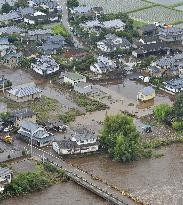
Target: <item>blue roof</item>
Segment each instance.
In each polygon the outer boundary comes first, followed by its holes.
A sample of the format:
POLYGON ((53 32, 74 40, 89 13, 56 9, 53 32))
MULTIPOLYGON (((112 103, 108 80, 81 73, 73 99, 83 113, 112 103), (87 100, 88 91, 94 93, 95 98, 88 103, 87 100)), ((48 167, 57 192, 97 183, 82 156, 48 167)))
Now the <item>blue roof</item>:
POLYGON ((147 87, 145 87, 142 91, 143 94, 147 96, 150 95, 156 91, 150 86, 147 87))

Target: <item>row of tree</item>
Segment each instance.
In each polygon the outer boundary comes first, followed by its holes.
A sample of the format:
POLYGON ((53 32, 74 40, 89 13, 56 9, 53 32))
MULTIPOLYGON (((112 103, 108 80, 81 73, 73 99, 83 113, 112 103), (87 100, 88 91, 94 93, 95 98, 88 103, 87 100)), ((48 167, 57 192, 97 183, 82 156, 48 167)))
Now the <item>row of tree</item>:
POLYGON ((163 103, 159 105, 155 106, 154 111, 154 115, 157 120, 161 122, 166 123, 172 126, 174 129, 179 130, 183 130, 183 93, 179 93, 181 94, 177 95, 175 101, 173 105, 171 107, 169 104, 163 103))

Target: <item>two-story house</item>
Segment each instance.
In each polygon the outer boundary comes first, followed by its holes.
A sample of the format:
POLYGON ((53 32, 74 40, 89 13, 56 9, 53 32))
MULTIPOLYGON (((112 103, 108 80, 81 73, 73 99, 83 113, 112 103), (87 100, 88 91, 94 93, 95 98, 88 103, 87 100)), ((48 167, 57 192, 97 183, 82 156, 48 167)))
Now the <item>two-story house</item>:
POLYGON ((24 121, 21 125, 19 130, 18 131, 19 137, 24 140, 30 142, 32 140, 33 145, 35 145, 41 147, 46 146, 51 144, 53 140, 53 135, 49 133, 42 127, 35 123, 24 121))
POLYGON ((36 61, 33 63, 31 63, 31 69, 40 74, 45 76, 46 75, 52 74, 58 71, 59 71, 59 64, 57 63, 56 62, 51 56, 41 56, 40 58, 36 58, 36 61))

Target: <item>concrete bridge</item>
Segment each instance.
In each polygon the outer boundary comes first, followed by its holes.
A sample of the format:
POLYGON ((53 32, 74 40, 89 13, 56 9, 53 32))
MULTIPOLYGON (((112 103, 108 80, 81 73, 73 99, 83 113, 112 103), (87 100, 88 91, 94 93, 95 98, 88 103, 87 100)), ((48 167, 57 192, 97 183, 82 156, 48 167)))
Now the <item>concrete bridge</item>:
MULTIPOLYGON (((65 172, 65 174, 78 184, 82 186, 95 194, 96 194, 101 197, 107 201, 111 204, 118 205, 134 205, 139 204, 141 203, 136 203, 135 201, 128 197, 124 195, 118 190, 117 190, 109 185, 107 183, 97 179, 97 178, 83 170, 70 164, 66 162, 61 158, 57 157, 52 154, 42 150, 35 147, 33 147, 32 151, 32 155, 35 156, 39 157, 43 159, 43 161, 48 161, 60 168, 62 168, 65 172)), ((29 148, 25 150, 30 150, 29 148)))

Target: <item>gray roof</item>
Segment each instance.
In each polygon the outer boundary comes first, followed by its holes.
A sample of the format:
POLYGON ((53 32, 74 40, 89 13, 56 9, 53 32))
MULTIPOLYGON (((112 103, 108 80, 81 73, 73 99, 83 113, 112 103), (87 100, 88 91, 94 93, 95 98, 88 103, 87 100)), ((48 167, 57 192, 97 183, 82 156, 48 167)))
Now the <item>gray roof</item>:
POLYGON ((171 27, 173 28, 160 28, 160 34, 171 35, 177 35, 182 34, 183 36, 183 29, 178 29, 180 28, 171 27))
POLYGON ((42 90, 36 87, 35 85, 31 84, 26 84, 24 85, 12 87, 10 90, 7 90, 8 93, 17 97, 23 97, 28 96, 34 94, 40 93, 42 90))
POLYGON ((33 14, 34 13, 34 9, 31 7, 28 7, 24 8, 20 8, 16 11, 19 13, 23 16, 29 14, 33 14))
POLYGON ((52 30, 50 29, 37 29, 35 30, 30 30, 28 31, 28 35, 35 36, 33 35, 38 35, 51 34, 52 32, 52 30))
POLYGON ((120 28, 125 26, 127 24, 123 23, 120 19, 115 19, 113 20, 105 21, 102 23, 104 28, 110 29, 111 28, 120 28))
POLYGON ((65 71, 64 76, 74 81, 76 80, 80 80, 81 79, 86 78, 86 77, 78 73, 66 72, 65 71))
POLYGON ((90 131, 86 129, 80 129, 76 130, 76 133, 74 135, 74 139, 75 137, 76 141, 81 141, 93 139, 97 140, 97 136, 93 133, 90 131))
POLYGON ((169 81, 166 81, 164 84, 169 87, 176 89, 180 89, 183 88, 183 78, 176 78, 178 79, 173 79, 169 81))
POLYGON ((74 12, 82 14, 80 13, 87 13, 91 11, 91 8, 86 6, 77 6, 79 7, 74 7, 73 10, 74 12))
POLYGON ((31 117, 35 115, 36 115, 32 110, 28 108, 26 108, 19 110, 15 110, 11 112, 11 115, 12 117, 24 119, 24 118, 31 117))
POLYGON ((43 141, 41 142, 48 141, 52 141, 53 139, 53 135, 52 137, 49 133, 48 134, 44 128, 35 123, 23 121, 19 130, 18 129, 18 133, 25 137, 31 138, 31 132, 32 134, 32 138, 38 141, 43 141))
POLYGON ((12 12, 5 14, 1 14, 0 17, 0 21, 6 21, 13 20, 17 20, 22 18, 16 11, 12 11, 12 12))
POLYGON ((156 91, 150 86, 146 87, 140 91, 142 92, 142 93, 147 96, 150 95, 156 91))
POLYGON ((157 28, 155 24, 149 24, 147 25, 146 25, 140 28, 140 30, 144 33, 151 32, 155 30, 157 29, 155 28, 157 28))
POLYGON ((15 26, 9 26, 5 27, 1 27, 0 29, 0 33, 5 33, 10 34, 17 33, 21 33, 25 32, 25 29, 20 28, 15 26))
POLYGON ((13 173, 11 172, 13 171, 8 168, 7 167, 3 168, 0 167, 0 176, 4 176, 5 175, 13 173))
POLYGON ((0 45, 2 45, 9 44, 9 39, 7 37, 3 37, 1 38, 0 39, 0 45))

